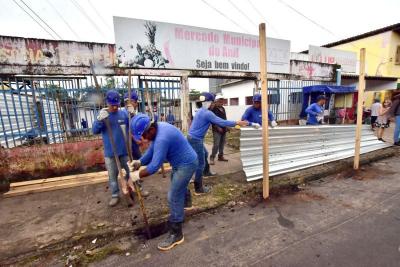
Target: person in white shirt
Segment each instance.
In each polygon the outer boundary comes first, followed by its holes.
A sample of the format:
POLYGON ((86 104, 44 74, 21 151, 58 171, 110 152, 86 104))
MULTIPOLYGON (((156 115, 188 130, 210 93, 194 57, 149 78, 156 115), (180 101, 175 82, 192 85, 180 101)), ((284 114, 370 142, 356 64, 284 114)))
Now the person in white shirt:
POLYGON ((375 127, 375 123, 379 115, 379 113, 382 107, 382 104, 381 104, 379 99, 375 99, 374 102, 371 107, 371 126, 373 130, 375 127))

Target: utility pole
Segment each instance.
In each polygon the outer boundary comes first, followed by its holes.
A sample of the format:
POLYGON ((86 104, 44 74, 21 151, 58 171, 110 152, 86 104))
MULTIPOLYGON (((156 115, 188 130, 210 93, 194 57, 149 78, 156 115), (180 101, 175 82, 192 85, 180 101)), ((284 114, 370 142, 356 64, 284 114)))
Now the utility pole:
POLYGON ((261 89, 262 103, 261 107, 262 111, 262 133, 263 155, 263 198, 265 199, 269 197, 269 148, 268 117, 268 104, 267 71, 267 57, 266 36, 265 23, 261 23, 259 26, 259 34, 260 56, 260 69, 261 89))
POLYGON ((360 156, 360 152, 361 134, 362 128, 363 106, 364 97, 365 83, 365 58, 366 50, 367 49, 363 48, 360 51, 360 71, 359 76, 358 91, 357 114, 357 123, 356 128, 355 143, 354 166, 354 170, 358 170, 359 166, 360 156))

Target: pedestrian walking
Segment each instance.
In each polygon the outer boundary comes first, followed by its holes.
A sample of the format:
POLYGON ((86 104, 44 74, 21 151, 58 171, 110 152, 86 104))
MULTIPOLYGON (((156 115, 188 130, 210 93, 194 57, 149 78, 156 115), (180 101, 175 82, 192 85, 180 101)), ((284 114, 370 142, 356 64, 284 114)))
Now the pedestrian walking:
POLYGON ((375 99, 374 102, 371 107, 371 126, 373 130, 376 126, 375 123, 379 115, 380 111, 382 107, 382 104, 381 104, 379 99, 375 99))
POLYGON ((393 140, 394 138, 394 145, 400 146, 399 138, 400 132, 400 93, 393 98, 393 100, 392 105, 389 111, 389 117, 395 117, 395 126, 393 140))
MULTIPOLYGON (((225 127, 221 127, 213 124, 212 127, 213 139, 213 143, 212 152, 210 156, 210 165, 214 165, 215 163, 215 158, 218 152, 218 161, 222 161, 225 162, 229 160, 224 157, 224 148, 226 140, 226 134, 229 128, 225 127)), ((224 120, 228 119, 227 118, 225 109, 223 106, 224 100, 222 95, 217 95, 215 99, 214 106, 210 110, 218 117, 224 120)))
POLYGON ((174 115, 173 115, 171 110, 168 110, 167 121, 169 123, 173 125, 174 125, 175 121, 175 119, 174 115))
POLYGON ((390 116, 389 112, 391 104, 391 101, 387 99, 387 100, 384 101, 383 105, 381 105, 379 110, 378 112, 378 116, 375 122, 375 127, 378 128, 377 136, 379 141, 384 141, 383 138, 384 129, 388 128, 389 126, 389 116, 390 116))
MULTIPOLYGON (((261 99, 262 99, 260 94, 255 94, 253 97, 253 105, 247 108, 245 112, 242 116, 242 120, 250 122, 250 126, 251 126, 257 129, 262 125, 262 116, 261 103, 261 99)), ((277 124, 273 115, 271 111, 268 111, 268 119, 270 124, 273 128, 277 126, 277 124)))
POLYGON ((168 193, 168 202, 170 213, 168 221, 169 232, 165 240, 158 244, 158 249, 163 250, 168 250, 184 241, 182 226, 184 219, 184 206, 191 206, 191 197, 188 185, 190 180, 198 166, 197 155, 184 136, 177 128, 170 124, 165 122, 152 122, 148 116, 143 114, 140 114, 131 119, 131 132, 135 141, 139 144, 142 142, 152 142, 149 148, 146 152, 139 160, 133 161, 131 165, 135 170, 132 174, 131 178, 128 182, 129 186, 133 187, 133 182, 153 174, 159 169, 166 159, 172 166, 171 183, 168 193), (141 170, 136 170, 143 165, 147 166, 141 170))
POLYGON ((117 167, 111 142, 108 131, 109 130, 112 132, 113 141, 115 145, 115 152, 116 152, 122 167, 125 171, 125 182, 129 178, 128 155, 126 148, 125 140, 124 136, 128 136, 128 118, 127 114, 119 109, 120 103, 120 94, 114 90, 109 90, 106 94, 106 102, 108 107, 100 110, 93 124, 93 134, 102 134, 103 145, 104 147, 105 165, 108 172, 109 180, 109 184, 111 191, 111 199, 108 205, 112 207, 118 204, 119 200, 119 195, 120 189, 118 183, 118 177, 119 171, 117 167), (111 128, 107 129, 105 121, 107 119, 111 128))
POLYGON ((311 104, 305 111, 308 115, 307 121, 307 125, 315 125, 322 124, 324 123, 323 118, 324 120, 324 106, 326 101, 326 97, 323 95, 321 95, 317 97, 317 99, 316 103, 311 104))
POLYGON ((218 117, 212 112, 208 108, 211 103, 215 100, 213 94, 205 92, 200 95, 200 100, 202 107, 198 109, 189 130, 187 138, 197 155, 199 162, 195 175, 194 185, 195 189, 195 195, 203 194, 209 192, 209 188, 207 186, 203 186, 203 174, 205 163, 205 153, 204 138, 208 129, 211 124, 217 125, 221 127, 233 127, 237 125, 242 126, 247 126, 249 122, 243 121, 232 121, 224 120, 218 117))

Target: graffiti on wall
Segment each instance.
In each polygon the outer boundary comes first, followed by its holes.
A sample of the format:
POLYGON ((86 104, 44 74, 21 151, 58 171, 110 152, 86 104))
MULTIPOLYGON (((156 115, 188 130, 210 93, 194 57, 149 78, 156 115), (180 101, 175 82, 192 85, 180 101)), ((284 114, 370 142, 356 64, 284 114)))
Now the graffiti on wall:
POLYGON ((96 72, 103 75, 112 74, 115 63, 115 45, 111 44, 106 44, 68 41, 57 41, 38 39, 0 36, 0 74, 65 74, 78 75, 90 73, 89 59, 93 61, 96 67, 96 72))
POLYGON ((291 73, 295 78, 305 80, 335 80, 336 74, 336 70, 338 67, 338 65, 326 64, 312 62, 304 61, 292 60, 290 68, 291 68, 291 73))

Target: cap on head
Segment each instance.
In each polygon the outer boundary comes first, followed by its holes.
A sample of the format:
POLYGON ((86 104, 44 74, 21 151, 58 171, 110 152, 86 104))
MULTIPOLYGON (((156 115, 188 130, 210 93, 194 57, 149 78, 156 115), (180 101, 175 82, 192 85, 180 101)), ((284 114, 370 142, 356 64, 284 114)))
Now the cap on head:
POLYGON ((224 99, 223 95, 221 94, 217 94, 215 98, 215 100, 224 99))
POLYGON ((208 92, 202 92, 199 98, 199 101, 204 102, 211 101, 212 103, 215 99, 214 95, 208 92))
POLYGON ((120 96, 118 92, 114 90, 108 90, 106 93, 106 103, 110 105, 120 105, 120 96))
POLYGON ((326 100, 327 98, 323 95, 319 95, 316 100, 317 100, 317 102, 321 100, 326 100))
MULTIPOLYGON (((138 101, 136 100, 138 100, 138 96, 136 92, 134 91, 131 92, 130 100, 138 101)), ((128 101, 129 100, 128 96, 128 92, 124 94, 124 101, 128 101)))
POLYGON ((147 115, 143 114, 138 114, 132 118, 130 124, 130 130, 133 136, 136 141, 140 141, 143 134, 150 126, 151 122, 150 118, 147 115))
POLYGON ((253 102, 261 102, 261 94, 255 94, 253 97, 253 102))

